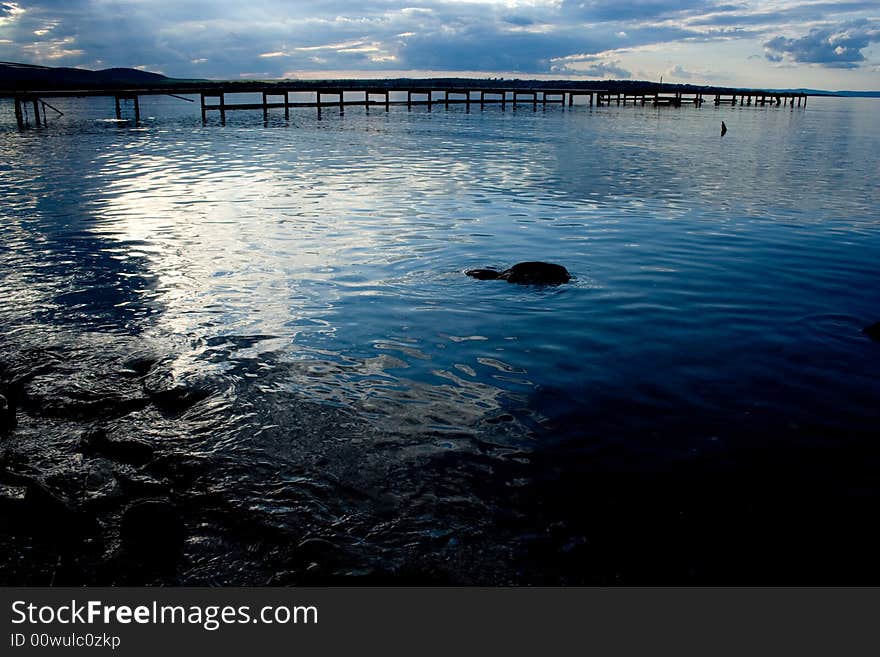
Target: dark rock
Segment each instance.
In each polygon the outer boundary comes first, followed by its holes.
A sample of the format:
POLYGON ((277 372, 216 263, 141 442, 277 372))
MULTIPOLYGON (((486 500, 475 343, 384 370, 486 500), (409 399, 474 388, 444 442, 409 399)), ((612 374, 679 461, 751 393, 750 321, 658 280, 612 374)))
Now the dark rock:
POLYGON ((4 395, 0 395, 0 435, 8 433, 17 425, 15 408, 4 395))
POLYGON ((144 390, 154 404, 164 413, 171 415, 180 414, 199 402, 207 398, 214 392, 205 381, 190 381, 181 379, 169 371, 157 368, 153 368, 143 380, 144 390))
POLYGON ((131 438, 122 438, 110 436, 104 427, 92 427, 84 432, 80 441, 80 449, 83 453, 90 454, 99 453, 119 461, 136 465, 141 465, 152 459, 154 451, 153 446, 144 441, 131 438))
POLYGON ((125 375, 136 377, 142 377, 146 376, 157 362, 157 359, 148 357, 136 357, 125 361, 124 368, 121 373, 125 375))
POLYGON ((466 275, 482 280, 502 279, 510 283, 530 285, 557 285, 565 283, 572 279, 565 267, 557 264, 534 261, 519 263, 500 273, 491 269, 476 269, 467 271, 466 275))
POLYGON ((157 479, 148 475, 137 473, 133 474, 121 470, 114 473, 120 485, 124 494, 129 497, 154 497, 168 494, 171 488, 169 481, 157 479))
POLYGON ((60 543, 75 541, 84 535, 96 531, 96 522, 94 516, 76 507, 66 498, 52 490, 36 478, 21 475, 20 480, 26 487, 23 510, 28 524, 37 532, 51 535, 60 543))
POLYGON ((43 522, 59 522, 66 524, 74 519, 76 511, 71 503, 54 492, 37 480, 29 480, 26 485, 25 502, 29 511, 43 517, 43 522))
POLYGON ((296 548, 296 556, 301 560, 307 562, 325 562, 338 560, 342 553, 341 547, 334 543, 326 539, 313 537, 305 539, 298 544, 296 548))
POLYGON ((876 341, 880 341, 880 321, 879 321, 863 329, 863 333, 864 333, 872 340, 876 341))
POLYGON ((42 375, 33 378, 25 384, 22 404, 24 408, 43 415, 90 420, 102 417, 118 417, 142 408, 149 402, 135 385, 125 387, 119 379, 96 376, 92 373, 75 371, 42 375))
POLYGON ((474 269, 465 271, 466 275, 481 280, 493 280, 498 279, 502 273, 494 269, 484 268, 482 269, 474 269))
POLYGON ((83 503, 92 506, 112 506, 118 503, 123 497, 123 491, 115 475, 113 464, 105 459, 95 459, 90 462, 88 471, 85 477, 83 489, 83 503))
POLYGON ((572 278, 565 267, 557 264, 541 262, 525 262, 519 263, 502 273, 500 277, 510 283, 544 285, 556 285, 568 282, 572 278))
POLYGON ((185 526, 175 507, 169 501, 158 499, 149 499, 134 503, 124 511, 120 526, 120 537, 123 550, 130 555, 151 562, 157 562, 172 560, 178 557, 182 549, 185 536, 185 526))
POLYGON ((14 510, 18 510, 24 507, 27 490, 26 486, 20 486, 8 485, 0 483, 0 510, 7 512, 14 510))

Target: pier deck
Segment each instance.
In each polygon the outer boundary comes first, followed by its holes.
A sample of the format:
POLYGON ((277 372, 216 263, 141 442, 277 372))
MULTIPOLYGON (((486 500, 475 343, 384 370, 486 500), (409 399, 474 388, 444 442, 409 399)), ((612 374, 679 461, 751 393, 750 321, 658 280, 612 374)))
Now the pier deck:
POLYGON ((505 110, 508 103, 513 107, 524 105, 534 108, 551 104, 573 106, 576 98, 582 97, 587 105, 647 105, 680 107, 683 103, 699 107, 708 99, 714 100, 714 105, 777 106, 806 107, 807 94, 792 92, 743 91, 719 92, 693 91, 612 92, 606 89, 577 87, 557 88, 538 86, 516 87, 421 85, 413 81, 413 85, 363 86, 353 83, 342 86, 300 82, 244 85, 237 83, 176 84, 172 87, 146 87, 133 89, 37 90, 0 90, 0 97, 13 98, 16 121, 20 128, 47 123, 47 111, 63 114, 48 103, 47 99, 70 97, 113 97, 116 118, 122 120, 122 101, 131 101, 135 122, 140 122, 139 96, 192 94, 200 98, 201 119, 206 122, 211 112, 219 112, 221 121, 225 122, 227 112, 243 110, 261 110, 267 119, 269 110, 283 109, 288 119, 291 108, 314 107, 320 113, 325 108, 335 108, 342 113, 347 106, 380 107, 388 111, 392 105, 419 106, 481 105, 500 104, 505 110), (227 102, 227 95, 254 94, 262 98, 260 102, 227 102), (292 94, 309 94, 311 99, 291 98, 292 94))

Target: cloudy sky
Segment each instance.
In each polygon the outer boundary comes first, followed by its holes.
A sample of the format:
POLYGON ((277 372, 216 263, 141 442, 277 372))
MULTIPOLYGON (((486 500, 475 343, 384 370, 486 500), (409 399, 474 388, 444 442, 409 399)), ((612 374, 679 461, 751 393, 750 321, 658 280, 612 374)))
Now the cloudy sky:
POLYGON ((293 0, 0 0, 0 60, 93 68, 135 66, 177 77, 222 78, 255 77, 261 78, 370 77, 473 74, 509 77, 608 79, 640 79, 762 87, 807 87, 831 89, 880 89, 880 1, 720 0, 293 0))

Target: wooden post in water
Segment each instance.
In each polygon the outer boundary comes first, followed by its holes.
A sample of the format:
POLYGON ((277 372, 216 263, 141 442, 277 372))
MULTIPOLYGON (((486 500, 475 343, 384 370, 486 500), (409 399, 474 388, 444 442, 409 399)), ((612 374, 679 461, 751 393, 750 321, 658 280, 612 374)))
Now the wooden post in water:
POLYGON ((206 98, 204 91, 200 95, 200 100, 201 116, 203 124, 207 122, 206 98))
POLYGON ((115 98, 115 110, 116 118, 117 120, 121 120, 121 116, 120 99, 118 95, 116 95, 115 98))
POLYGON ((263 90, 262 95, 262 102, 263 118, 264 122, 268 121, 268 99, 267 92, 263 90))
POLYGON ((136 124, 140 124, 139 96, 135 95, 133 97, 133 101, 135 116, 135 120, 136 124))
POLYGON ((408 110, 411 110, 412 102, 412 91, 408 89, 407 94, 407 106, 408 110))
POLYGON ((18 127, 21 129, 24 127, 24 119, 21 101, 17 96, 14 100, 15 115, 18 127))
POLYGON ((219 94, 219 103, 221 119, 221 123, 225 126, 226 120, 225 95, 225 93, 221 91, 219 94))
POLYGON ((284 94, 285 102, 285 120, 289 120, 290 103, 289 96, 289 90, 286 90, 284 94))

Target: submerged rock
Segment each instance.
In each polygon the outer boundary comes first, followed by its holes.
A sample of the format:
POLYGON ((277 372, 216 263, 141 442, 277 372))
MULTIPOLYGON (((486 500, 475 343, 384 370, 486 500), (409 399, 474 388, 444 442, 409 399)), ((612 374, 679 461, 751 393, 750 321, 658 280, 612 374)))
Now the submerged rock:
POLYGON ((175 507, 170 502, 160 499, 148 499, 133 504, 126 509, 122 517, 120 527, 120 537, 123 549, 128 553, 150 561, 162 561, 176 558, 182 549, 185 536, 185 526, 175 507))
POLYGON ((27 491, 26 486, 16 486, 0 483, 0 511, 9 512, 10 508, 17 507, 23 507, 27 491))
POLYGON ((164 414, 175 415, 182 413, 197 403, 211 396, 215 391, 207 382, 196 377, 178 377, 170 371, 164 368, 154 367, 143 379, 143 388, 150 399, 164 414))
POLYGON ((499 278, 502 272, 494 269, 484 268, 479 269, 474 269, 466 271, 466 275, 481 280, 494 280, 499 278))
POLYGON ((125 361, 123 368, 120 373, 124 375, 140 378, 146 376, 159 360, 156 358, 145 356, 136 356, 125 361))
POLYGON ((88 454, 98 453, 122 462, 138 465, 146 463, 153 457, 154 449, 152 445, 139 439, 114 437, 109 435, 107 429, 100 427, 92 427, 82 434, 79 447, 82 452, 88 454))
POLYGON ((7 433, 16 427, 16 416, 15 409, 9 401, 4 395, 0 395, 0 435, 7 433))
POLYGON ((571 276, 565 267, 557 264, 536 261, 518 263, 502 272, 491 269, 476 269, 465 271, 466 275, 482 280, 502 279, 510 283, 533 285, 557 285, 565 283, 571 280, 571 276))
POLYGON ((48 487, 43 481, 33 476, 7 472, 3 476, 16 487, 15 496, 22 503, 15 506, 19 512, 18 520, 37 533, 51 535, 56 542, 63 543, 79 540, 83 535, 94 532, 97 527, 95 517, 72 503, 67 496, 48 487), (18 490, 24 488, 24 495, 21 499, 18 490))
POLYGON ((148 403, 146 398, 136 385, 125 385, 124 381, 101 372, 75 370, 66 372, 55 372, 35 376, 24 384, 22 406, 28 411, 42 415, 89 420, 100 418, 118 417, 142 408, 148 403))
POLYGON ((863 329, 863 333, 864 333, 872 340, 876 341, 880 341, 880 321, 879 321, 863 329))
POLYGON ((325 563, 337 561, 342 557, 343 551, 340 546, 326 539, 313 537, 305 539, 297 545, 295 554, 297 559, 305 563, 325 563))
POLYGON ((115 471, 112 463, 105 459, 95 459, 89 464, 89 468, 84 480, 83 491, 83 503, 93 506, 112 506, 123 498, 123 491, 115 475, 115 471))

